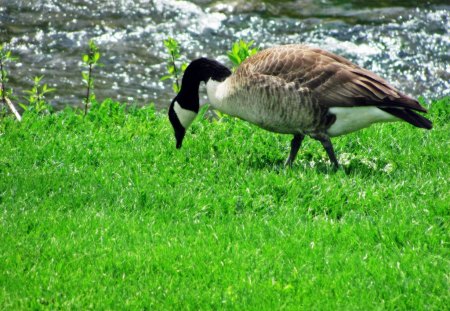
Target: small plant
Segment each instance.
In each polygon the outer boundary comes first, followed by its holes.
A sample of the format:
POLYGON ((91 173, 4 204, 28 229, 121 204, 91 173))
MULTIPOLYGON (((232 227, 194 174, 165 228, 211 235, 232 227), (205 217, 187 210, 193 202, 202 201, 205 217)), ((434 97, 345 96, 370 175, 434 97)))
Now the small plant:
POLYGON ((49 88, 47 84, 41 85, 41 81, 44 77, 42 76, 34 78, 34 85, 30 90, 24 91, 28 96, 23 97, 27 100, 28 104, 19 104, 25 110, 23 111, 34 112, 38 114, 46 113, 50 113, 52 111, 52 107, 48 104, 46 102, 45 98, 46 94, 56 91, 54 88, 49 88))
POLYGON ((254 41, 246 42, 242 40, 239 40, 233 44, 231 51, 228 52, 227 55, 230 60, 233 64, 233 71, 247 58, 257 53, 260 50, 257 48, 251 48, 251 47, 254 43, 254 41))
POLYGON ((84 115, 87 115, 88 105, 95 99, 94 88, 94 80, 92 76, 93 68, 99 66, 104 66, 99 62, 101 55, 98 48, 93 40, 89 40, 89 50, 88 54, 83 54, 82 59, 84 65, 88 66, 88 71, 82 71, 83 82, 86 87, 86 95, 84 99, 84 115))
POLYGON ((8 73, 6 69, 5 70, 5 65, 9 62, 13 62, 17 60, 17 58, 12 56, 12 55, 11 51, 9 51, 5 50, 3 45, 0 45, 0 94, 3 105, 6 105, 6 98, 11 96, 12 95, 12 91, 11 89, 7 89, 6 84, 9 80, 8 73))
POLYGON ((169 58, 167 60, 167 70, 168 74, 163 76, 160 81, 171 79, 173 81, 172 86, 175 93, 177 93, 180 91, 180 87, 179 80, 181 75, 185 70, 187 66, 187 63, 182 63, 180 67, 176 66, 181 56, 179 43, 173 38, 169 38, 163 41, 166 48, 169 54, 169 58))
POLYGON ((8 63, 16 61, 19 58, 12 56, 11 51, 5 50, 3 45, 1 43, 0 48, 0 96, 2 104, 0 108, 0 113, 2 117, 4 114, 4 107, 8 105, 10 109, 19 121, 21 120, 21 116, 17 111, 15 107, 9 98, 12 97, 12 89, 7 88, 6 84, 9 80, 8 73, 4 66, 8 63))

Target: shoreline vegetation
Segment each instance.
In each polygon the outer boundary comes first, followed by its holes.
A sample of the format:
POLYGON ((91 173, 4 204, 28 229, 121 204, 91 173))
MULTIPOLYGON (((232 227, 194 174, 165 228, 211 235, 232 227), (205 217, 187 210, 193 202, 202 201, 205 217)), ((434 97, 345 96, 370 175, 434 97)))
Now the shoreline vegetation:
MULTIPOLYGON (((428 108, 434 127, 431 131, 421 131, 403 122, 380 124, 333 140, 342 168, 333 172, 323 149, 314 141, 306 139, 292 169, 283 166, 291 137, 267 132, 241 120, 224 115, 209 117, 208 106, 203 107, 192 126, 181 150, 176 150, 172 130, 165 111, 156 111, 153 105, 134 107, 108 99, 101 101, 95 98, 90 73, 101 59, 96 49, 83 60, 90 69, 83 76, 86 88, 86 110, 69 107, 54 113, 45 98, 53 90, 36 78, 20 123, 11 115, 2 115, 0 126, 0 310, 32 309, 232 309, 239 310, 358 309, 445 310, 450 303, 449 286, 449 188, 450 97, 420 102, 428 108)), ((175 85, 185 67, 178 63, 179 47, 169 41, 168 79, 175 85)), ((242 49, 252 50, 250 45, 237 45, 231 52, 236 61, 242 49)))

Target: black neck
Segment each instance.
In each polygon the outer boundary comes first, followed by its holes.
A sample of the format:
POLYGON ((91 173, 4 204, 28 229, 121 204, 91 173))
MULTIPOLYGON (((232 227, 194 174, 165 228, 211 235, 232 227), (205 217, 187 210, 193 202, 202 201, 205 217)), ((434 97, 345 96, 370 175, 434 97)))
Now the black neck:
POLYGON ((206 82, 210 79, 221 82, 231 75, 231 71, 226 67, 218 62, 217 61, 205 58, 200 58, 191 62, 184 72, 180 91, 176 98, 177 102, 184 108, 196 112, 199 110, 199 90, 200 82, 206 82))

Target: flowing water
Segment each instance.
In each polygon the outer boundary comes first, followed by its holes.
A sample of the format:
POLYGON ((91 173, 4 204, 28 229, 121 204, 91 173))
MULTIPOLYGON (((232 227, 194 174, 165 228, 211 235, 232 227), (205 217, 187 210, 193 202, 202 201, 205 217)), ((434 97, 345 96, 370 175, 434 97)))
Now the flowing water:
POLYGON ((81 80, 81 55, 87 52, 88 39, 93 39, 101 49, 104 66, 95 70, 95 92, 99 100, 109 97, 124 102, 142 105, 154 102, 158 108, 166 108, 174 94, 169 81, 161 82, 160 78, 165 72, 165 50, 161 40, 171 36, 181 43, 184 62, 205 55, 229 64, 225 53, 236 39, 253 40, 261 48, 288 43, 303 43, 320 47, 339 54, 377 73, 408 94, 433 98, 450 95, 450 1, 337 0, 229 1, 198 0, 194 1, 150 0, 0 0, 0 40, 20 58, 18 62, 9 66, 10 84, 19 102, 23 95, 23 90, 31 87, 33 77, 44 75, 44 82, 58 90, 48 97, 54 106, 79 105, 85 92, 81 80))

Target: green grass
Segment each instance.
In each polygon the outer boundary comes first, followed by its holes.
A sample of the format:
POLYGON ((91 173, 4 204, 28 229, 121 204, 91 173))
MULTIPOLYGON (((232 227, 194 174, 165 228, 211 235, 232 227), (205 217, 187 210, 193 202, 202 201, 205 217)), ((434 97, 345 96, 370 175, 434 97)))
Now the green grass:
POLYGON ((387 309, 444 310, 450 305, 449 288, 450 116, 450 102, 448 98, 432 103, 429 116, 435 126, 432 131, 421 130, 404 123, 379 125, 332 140, 343 169, 334 172, 322 147, 318 142, 306 138, 293 169, 285 169, 282 165, 288 153, 290 137, 267 132, 240 120, 227 118, 215 123, 199 117, 188 132, 182 150, 176 150, 171 126, 165 115, 155 112, 151 107, 124 112, 124 108, 108 101, 95 108, 84 118, 70 109, 48 116, 37 117, 29 114, 21 124, 8 117, 0 122, 0 309, 121 309, 176 310, 233 309, 237 310, 312 309, 366 310, 387 309))

